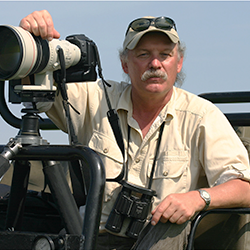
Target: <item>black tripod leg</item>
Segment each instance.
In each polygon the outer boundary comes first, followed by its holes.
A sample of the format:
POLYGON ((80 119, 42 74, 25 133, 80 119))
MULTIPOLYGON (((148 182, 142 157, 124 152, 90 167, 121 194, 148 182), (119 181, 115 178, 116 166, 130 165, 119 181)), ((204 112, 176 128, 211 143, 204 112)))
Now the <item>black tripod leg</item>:
POLYGON ((79 160, 72 160, 68 162, 73 192, 73 195, 78 207, 82 206, 86 204, 86 200, 90 184, 90 173, 89 169, 85 166, 84 165, 83 161, 79 160))
POLYGON ((24 211, 25 205, 25 201, 28 185, 29 176, 30 172, 30 163, 27 161, 15 161, 14 164, 14 169, 11 188, 9 201, 8 206, 6 222, 6 229, 10 229, 14 228, 16 230, 21 230, 22 222, 24 211))
POLYGON ((49 161, 47 162, 43 162, 43 170, 54 200, 58 207, 59 212, 63 221, 67 233, 72 234, 78 234, 78 235, 82 234, 82 220, 79 213, 76 203, 71 192, 61 165, 57 162, 53 161, 49 161))

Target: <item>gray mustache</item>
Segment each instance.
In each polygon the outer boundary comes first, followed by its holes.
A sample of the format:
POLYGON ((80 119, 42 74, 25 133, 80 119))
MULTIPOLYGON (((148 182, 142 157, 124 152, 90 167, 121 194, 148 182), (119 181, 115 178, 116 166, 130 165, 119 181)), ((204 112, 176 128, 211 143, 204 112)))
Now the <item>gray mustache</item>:
POLYGON ((168 76, 167 73, 162 71, 158 69, 159 70, 154 70, 150 69, 152 70, 148 70, 144 72, 141 78, 142 81, 145 81, 149 79, 149 78, 156 77, 162 78, 163 80, 167 80, 168 76))

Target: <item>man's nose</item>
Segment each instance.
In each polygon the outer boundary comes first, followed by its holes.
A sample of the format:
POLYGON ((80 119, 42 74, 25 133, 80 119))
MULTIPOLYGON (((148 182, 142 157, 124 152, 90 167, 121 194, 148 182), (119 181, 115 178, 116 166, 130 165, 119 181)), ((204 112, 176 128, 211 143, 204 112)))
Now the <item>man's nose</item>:
POLYGON ((153 60, 150 61, 150 68, 158 69, 161 68, 161 63, 159 59, 155 57, 151 59, 153 60))

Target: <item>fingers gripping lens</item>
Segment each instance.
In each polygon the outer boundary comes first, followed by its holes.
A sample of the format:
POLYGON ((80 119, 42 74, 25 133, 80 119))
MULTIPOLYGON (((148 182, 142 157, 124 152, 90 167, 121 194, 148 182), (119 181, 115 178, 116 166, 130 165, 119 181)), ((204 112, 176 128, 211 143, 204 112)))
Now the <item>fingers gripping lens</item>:
POLYGON ((151 26, 153 26, 157 28, 165 30, 169 30, 173 28, 177 31, 175 23, 171 18, 165 17, 158 17, 156 18, 140 18, 135 20, 130 23, 126 32, 126 36, 128 32, 131 27, 134 31, 139 32, 147 29, 151 26))

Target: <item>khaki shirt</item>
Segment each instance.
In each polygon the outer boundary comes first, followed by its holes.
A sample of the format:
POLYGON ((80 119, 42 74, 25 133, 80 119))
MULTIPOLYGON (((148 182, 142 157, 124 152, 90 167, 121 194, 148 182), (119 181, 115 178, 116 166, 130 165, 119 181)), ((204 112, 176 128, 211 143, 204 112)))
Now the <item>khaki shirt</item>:
MULTIPOLYGON (((124 138, 124 143, 129 164, 128 181, 137 185, 147 187, 155 154, 156 144, 158 139, 160 126, 165 121, 164 129, 155 171, 153 176, 152 189, 156 191, 157 195, 154 199, 153 208, 170 193, 183 193, 207 186, 211 187, 215 185, 226 181, 232 178, 240 178, 249 181, 250 175, 247 151, 227 120, 218 108, 212 103, 186 91, 175 87, 170 101, 162 110, 144 138, 136 120, 132 118, 131 85, 126 83, 109 82, 113 87, 107 88, 111 102, 112 107, 118 111, 124 138), (127 142, 128 124, 131 128, 129 146, 127 142)), ((80 113, 79 115, 71 109, 71 115, 79 142, 90 147, 99 153, 106 169, 106 178, 114 178, 119 174, 122 168, 123 158, 115 139, 106 114, 108 109, 101 81, 85 83, 67 84, 69 101, 80 113)), ((106 183, 100 230, 104 229, 104 225, 113 206, 116 196, 120 192, 119 184, 112 182, 106 183)), ((61 130, 66 131, 66 123, 59 96, 47 114, 61 130)), ((39 110, 46 110, 47 108, 41 106, 39 110)))

